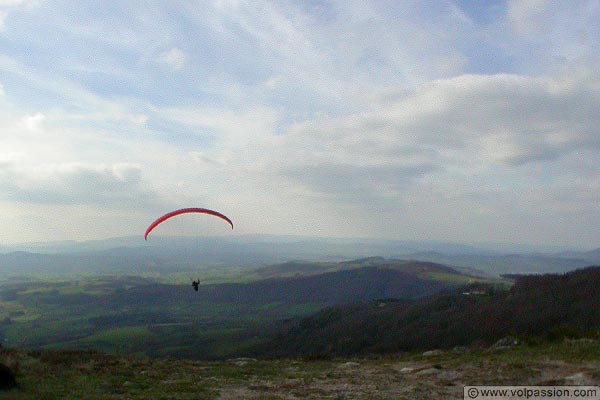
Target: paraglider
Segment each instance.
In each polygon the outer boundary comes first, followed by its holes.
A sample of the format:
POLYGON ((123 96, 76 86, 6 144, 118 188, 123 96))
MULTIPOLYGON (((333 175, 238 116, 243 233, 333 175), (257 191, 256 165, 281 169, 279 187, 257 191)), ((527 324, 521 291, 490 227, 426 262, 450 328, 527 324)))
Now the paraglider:
MULTIPOLYGON (((199 213, 211 215, 222 219, 229 223, 233 230, 233 222, 226 216, 216 211, 208 209, 202 208, 185 208, 183 209, 176 210, 163 215, 150 224, 146 230, 144 235, 144 239, 146 240, 150 232, 157 226, 166 220, 181 214, 190 213, 199 213)), ((200 279, 196 280, 191 279, 193 288, 197 293, 199 290, 200 279)))
POLYGON ((216 211, 204 208, 185 208, 170 212, 160 217, 150 224, 146 230, 144 236, 146 241, 150 232, 157 226, 166 220, 173 217, 181 214, 190 213, 199 213, 211 215, 222 219, 229 223, 233 230, 233 222, 226 216, 216 211))

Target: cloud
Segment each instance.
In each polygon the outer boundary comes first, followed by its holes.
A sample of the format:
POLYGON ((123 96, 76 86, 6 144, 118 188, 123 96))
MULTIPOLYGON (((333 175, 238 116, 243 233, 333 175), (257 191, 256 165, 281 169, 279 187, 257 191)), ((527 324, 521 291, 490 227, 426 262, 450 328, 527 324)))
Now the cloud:
MULTIPOLYGON (((146 115, 137 110, 146 104, 139 105, 137 101, 127 98, 103 96, 82 86, 80 82, 73 81, 63 76, 57 76, 51 71, 38 71, 12 57, 0 54, 0 69, 12 78, 27 83, 26 87, 35 87, 35 98, 54 114, 65 121, 86 121, 87 125, 100 122, 105 125, 113 123, 120 128, 124 127, 124 122, 136 125, 143 125, 147 119, 146 115)), ((41 122, 39 115, 50 116, 45 113, 38 111, 32 114, 28 112, 22 123, 27 123, 26 119, 34 122, 36 117, 41 122)), ((14 93, 10 96, 5 93, 3 97, 16 97, 21 93, 14 89, 14 93)), ((27 90, 26 95, 31 96, 31 92, 27 90)))
POLYGON ((160 54, 159 61, 168 65, 174 69, 177 70, 181 69, 185 63, 187 58, 186 54, 178 48, 173 48, 169 50, 160 54))
POLYGON ((0 0, 0 33, 6 28, 6 20, 9 14, 9 10, 13 8, 25 6, 31 8, 39 5, 42 0, 0 0))
POLYGON ((80 205, 84 204, 105 207, 121 206, 151 199, 154 195, 146 186, 142 180, 140 166, 126 163, 109 165, 98 165, 79 163, 51 164, 41 165, 26 169, 8 162, 3 165, 0 176, 1 196, 6 200, 17 201, 27 203, 80 205))
POLYGON ((314 165, 304 165, 300 164, 284 167, 280 172, 285 176, 308 188, 313 193, 324 195, 332 198, 337 201, 354 203, 367 201, 377 198, 383 199, 395 197, 399 191, 409 189, 411 182, 433 171, 436 166, 426 163, 410 165, 394 165, 390 164, 378 165, 361 165, 322 162, 314 165))
POLYGON ((576 215, 594 207, 587 196, 568 196, 568 192, 591 193, 598 176, 600 141, 594 127, 600 116, 600 74, 594 69, 581 68, 537 77, 516 74, 466 75, 433 81, 411 90, 400 87, 381 93, 370 93, 371 109, 338 116, 314 116, 299 122, 287 121, 279 111, 267 107, 227 108, 182 107, 154 110, 164 120, 183 124, 198 135, 194 146, 180 145, 195 168, 185 168, 186 163, 178 164, 178 178, 184 182, 177 195, 192 199, 200 193, 248 218, 246 224, 263 227, 263 223, 248 217, 268 205, 273 219, 293 217, 301 232, 319 229, 328 234, 348 234, 348 228, 357 234, 380 235, 381 224, 386 226, 385 235, 406 235, 405 228, 417 237, 456 235, 457 230, 474 239, 495 223, 500 231, 492 239, 509 241, 508 232, 519 232, 524 238, 549 237, 545 232, 551 225, 534 217, 545 197, 546 218, 553 219, 576 215), (323 224, 314 222, 316 215, 305 215, 317 203, 323 224), (517 221, 531 221, 527 232, 517 221), (284 210, 283 203, 293 205, 294 211, 284 210), (242 202, 247 209, 236 209, 242 202), (210 140, 201 140, 208 133, 210 140), (590 172, 581 177, 583 169, 590 172))
MULTIPOLYGON (((267 142, 276 132, 280 116, 277 110, 257 104, 250 104, 242 108, 225 108, 198 106, 186 106, 166 108, 155 108, 155 113, 170 126, 179 125, 185 126, 185 131, 191 133, 198 147, 188 147, 187 151, 200 151, 200 147, 206 147, 208 151, 220 153, 216 158, 223 160, 235 158, 242 158, 250 162, 261 156, 267 142)), ((182 139, 182 146, 189 146, 188 141, 182 139)), ((175 134, 173 139, 178 140, 175 134)))
POLYGON ((33 115, 27 115, 21 118, 19 125, 24 129, 31 131, 39 131, 43 122, 46 118, 44 114, 40 113, 37 113, 33 115))
POLYGON ((195 61, 203 65, 209 61, 211 68, 204 73, 215 76, 215 71, 242 83, 244 89, 265 88, 260 94, 304 118, 311 112, 347 112, 348 108, 357 108, 367 106, 363 95, 376 87, 419 84, 431 78, 451 77, 463 72, 470 62, 461 49, 454 45, 456 41, 466 41, 473 28, 457 17, 455 7, 440 6, 438 2, 411 3, 331 2, 312 4, 284 1, 280 3, 239 1, 217 3, 202 12, 196 7, 189 10, 196 23, 208 29, 219 51, 218 56, 195 61))
POLYGON ((548 0, 510 0, 507 4, 507 15, 509 20, 513 25, 514 29, 520 34, 528 34, 543 31, 548 28, 546 21, 548 17, 547 13, 550 1, 548 0))
POLYGON ((513 190, 516 185, 544 182, 546 178, 543 171, 559 165, 562 171, 575 170, 580 167, 563 165, 563 161, 590 149, 600 150, 600 138, 593 122, 600 119, 600 75, 592 69, 553 76, 533 77, 505 74, 491 75, 467 75, 430 82, 399 98, 383 98, 375 111, 356 113, 335 118, 325 117, 293 124, 282 134, 257 142, 262 148, 260 162, 247 167, 257 169, 257 173, 282 182, 281 187, 300 185, 310 193, 324 196, 334 201, 349 203, 377 199, 405 198, 423 190, 430 191, 433 183, 453 192, 492 189, 513 190), (468 183, 473 174, 481 176, 477 184, 468 183), (503 171, 504 176, 495 176, 498 171, 503 171))
POLYGON ((130 114, 129 120, 133 123, 139 125, 145 125, 149 118, 147 115, 143 114, 132 114, 131 116, 130 114))
POLYGON ((598 23, 600 16, 600 4, 596 1, 587 1, 568 3, 552 0, 516 0, 507 2, 506 24, 509 28, 510 36, 504 39, 512 41, 511 50, 515 59, 522 70, 526 68, 532 71, 547 71, 567 65, 597 64, 600 29, 598 23))
POLYGON ((0 168, 5 168, 10 166, 13 165, 15 159, 16 159, 20 156, 19 154, 11 153, 3 153, 5 154, 0 154, 0 168))
POLYGON ((5 29, 5 22, 8 14, 6 11, 2 10, 0 10, 0 32, 5 29))
MULTIPOLYGON (((24 0, 0 0, 0 7, 12 7, 23 4, 28 2, 28 1, 24 0)), ((31 3, 31 1, 30 0, 29 3, 31 3)))
POLYGON ((382 2, 346 1, 309 2, 248 0, 179 3, 173 10, 151 1, 142 10, 124 1, 118 5, 91 7, 84 1, 71 4, 40 3, 40 9, 27 9, 25 1, 0 0, 0 21, 5 20, 0 68, 4 87, 0 86, 0 153, 0 195, 3 205, 15 209, 26 203, 71 210, 73 203, 91 211, 97 205, 116 208, 142 202, 221 204, 245 218, 245 226, 266 232, 289 229, 257 217, 265 207, 272 211, 271 221, 293 219, 294 233, 313 233, 314 213, 322 219, 323 234, 369 234, 395 236, 455 236, 457 228, 475 238, 495 223, 504 224, 504 235, 521 220, 531 221, 545 198, 548 219, 587 212, 589 222, 595 220, 590 195, 597 188, 600 141, 596 127, 600 103, 598 2, 515 1, 488 3, 423 1, 382 2), (396 227, 411 227, 410 235, 396 227))

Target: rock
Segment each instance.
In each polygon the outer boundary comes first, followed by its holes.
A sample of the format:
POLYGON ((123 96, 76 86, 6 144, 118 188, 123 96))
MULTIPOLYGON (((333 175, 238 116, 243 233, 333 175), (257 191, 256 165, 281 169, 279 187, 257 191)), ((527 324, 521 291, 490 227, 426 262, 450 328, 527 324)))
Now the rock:
POLYGON ((422 355, 425 357, 435 356, 443 354, 443 351, 438 349, 434 350, 432 350, 424 352, 422 355))
POLYGON ((227 362, 230 362, 237 366, 244 366, 251 362, 255 362, 258 360, 254 358, 242 357, 238 357, 240 358, 236 358, 228 359, 227 362))
POLYGON ((256 358, 242 357, 237 357, 239 358, 235 358, 227 359, 228 362, 233 362, 233 363, 241 361, 250 362, 256 362, 257 360, 256 358))
POLYGON ((442 380, 451 381, 455 381, 460 375, 457 371, 447 370, 443 370, 445 371, 440 371, 438 374, 438 378, 442 380))
POLYGON ((585 373, 582 372, 562 378, 565 385, 573 385, 577 386, 592 385, 594 384, 591 380, 585 373))
POLYGON ((414 368, 408 367, 405 367, 401 368, 399 372, 404 374, 411 373, 414 371, 414 368))
POLYGON ((232 363, 237 366, 244 366, 251 362, 255 362, 258 360, 254 358, 243 357, 239 357, 239 358, 228 359, 227 361, 232 363))
POLYGON ((341 364, 340 367, 349 368, 357 367, 361 365, 360 364, 356 362, 348 362, 341 364))
POLYGON ((4 364, 0 363, 0 390, 9 390, 16 387, 17 385, 15 374, 9 367, 4 364))
POLYGON ((424 375, 436 375, 440 373, 440 370, 437 368, 428 368, 417 372, 415 375, 421 376, 424 375))
POLYGON ((500 349, 509 348, 518 345, 519 343, 518 339, 515 338, 510 336, 508 336, 501 339, 494 343, 491 347, 493 349, 500 349))

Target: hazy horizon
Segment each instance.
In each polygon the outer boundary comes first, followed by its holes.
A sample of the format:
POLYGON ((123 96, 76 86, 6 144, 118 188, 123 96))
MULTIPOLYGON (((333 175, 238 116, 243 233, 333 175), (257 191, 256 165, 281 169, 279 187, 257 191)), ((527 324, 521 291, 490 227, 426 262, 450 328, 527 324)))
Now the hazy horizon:
MULTIPOLYGON (((371 237, 343 237, 299 235, 279 235, 256 233, 245 234, 205 235, 157 235, 145 242, 142 235, 131 235, 82 240, 56 240, 13 243, 0 243, 0 252, 15 251, 35 251, 41 249, 53 249, 52 252, 75 251, 79 248, 88 249, 113 249, 121 247, 146 247, 151 248, 164 245, 170 242, 189 242, 191 247, 196 242, 208 241, 217 243, 221 240, 223 244, 248 243, 259 243, 288 244, 308 242, 317 243, 351 244, 356 243, 399 245, 409 246, 414 245, 418 249, 414 252, 438 252, 443 253, 446 248, 451 249, 450 254, 459 254, 461 248, 465 248, 465 254, 490 254, 495 253, 499 255, 516 254, 548 254, 572 251, 583 252, 596 250, 600 247, 587 248, 587 247, 552 245, 517 242, 471 242, 424 240, 413 240, 391 239, 371 237)), ((387 255, 371 253, 367 256, 385 256, 387 255)))
MULTIPOLYGON (((600 3, 596 1, 516 0, 477 2, 470 0, 422 1, 258 1, 232 0, 123 3, 44 0, 0 1, 0 212, 3 222, 0 244, 70 240, 81 241, 141 234, 157 216, 180 207, 204 207, 218 210, 233 220, 237 234, 295 235, 470 243, 497 242, 592 249, 600 247, 600 107, 600 3)), ((232 234, 228 225, 214 218, 193 216, 173 219, 152 234, 209 236, 232 234)))

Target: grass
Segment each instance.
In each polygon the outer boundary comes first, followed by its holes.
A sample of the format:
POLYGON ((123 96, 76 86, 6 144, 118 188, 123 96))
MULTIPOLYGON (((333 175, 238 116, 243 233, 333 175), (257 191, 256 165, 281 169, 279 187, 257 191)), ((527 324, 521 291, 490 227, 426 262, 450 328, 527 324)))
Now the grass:
POLYGON ((476 281, 475 279, 467 276, 448 273, 438 272, 429 272, 424 275, 437 281, 450 282, 455 283, 468 284, 476 281))
POLYGON ((179 299, 167 297, 167 302, 140 306, 136 300, 117 296, 132 283, 143 281, 141 277, 99 277, 68 281, 24 283, 18 282, 0 284, 0 344, 33 348, 96 349, 111 353, 144 353, 148 355, 169 355, 168 349, 175 350, 170 355, 177 357, 192 355, 204 358, 227 357, 230 351, 246 348, 256 341, 239 335, 242 330, 252 328, 273 320, 308 314, 321 308, 322 304, 238 304, 195 299, 186 295, 179 299), (104 304, 112 300, 115 292, 118 302, 108 307, 104 304))
POLYGON ((138 343, 146 340, 153 336, 153 333, 145 326, 131 326, 127 327, 121 327, 103 330, 95 334, 88 336, 80 342, 105 342, 118 347, 132 347, 133 342, 138 343))
POLYGON ((600 345, 598 341, 564 341, 531 346, 519 345, 505 350, 475 349, 459 352, 447 352, 429 358, 418 352, 365 358, 319 359, 284 359, 266 360, 238 359, 216 362, 149 358, 132 356, 112 356, 93 351, 48 351, 4 350, 0 355, 0 361, 16 370, 19 388, 3 394, 2 398, 10 400, 95 399, 199 399, 236 398, 285 399, 294 398, 317 399, 390 399, 459 398, 462 394, 462 386, 472 384, 534 384, 548 376, 565 376, 581 370, 591 379, 600 378, 600 345))

